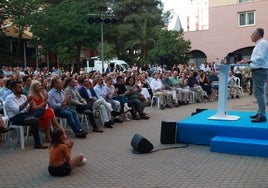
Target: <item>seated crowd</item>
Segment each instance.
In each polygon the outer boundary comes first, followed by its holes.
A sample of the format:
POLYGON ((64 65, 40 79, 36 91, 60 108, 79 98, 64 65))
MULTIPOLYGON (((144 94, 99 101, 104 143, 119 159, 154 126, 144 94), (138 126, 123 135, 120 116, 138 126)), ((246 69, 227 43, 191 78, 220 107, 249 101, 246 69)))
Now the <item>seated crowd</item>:
MULTIPOLYGON (((4 67, 5 73, 0 80, 0 98, 5 104, 7 114, 5 114, 13 124, 20 125, 31 125, 34 139, 34 148, 44 149, 48 147, 41 143, 39 129, 44 130, 47 140, 51 142, 51 130, 57 129, 63 125, 58 124, 59 118, 65 118, 77 138, 86 138, 88 132, 82 128, 81 121, 81 116, 87 117, 94 132, 102 133, 103 129, 96 121, 95 117, 98 116, 103 126, 107 128, 113 128, 114 123, 121 123, 125 121, 145 119, 146 120, 150 118, 148 114, 144 112, 145 107, 155 103, 153 96, 157 97, 162 111, 166 108, 177 107, 195 102, 199 103, 205 100, 211 101, 217 99, 217 95, 219 80, 214 65, 204 65, 199 71, 191 64, 188 66, 175 66, 170 70, 165 70, 161 67, 149 67, 138 70, 136 66, 126 72, 108 71, 102 74, 97 72, 87 73, 83 72, 77 73, 55 69, 51 72, 37 70, 33 71, 30 67, 25 71, 13 71, 4 67)), ((239 90, 230 82, 230 90, 232 98, 234 97, 239 98, 239 90)), ((1 125, 0 130, 2 134, 9 131, 0 120, 1 125)))

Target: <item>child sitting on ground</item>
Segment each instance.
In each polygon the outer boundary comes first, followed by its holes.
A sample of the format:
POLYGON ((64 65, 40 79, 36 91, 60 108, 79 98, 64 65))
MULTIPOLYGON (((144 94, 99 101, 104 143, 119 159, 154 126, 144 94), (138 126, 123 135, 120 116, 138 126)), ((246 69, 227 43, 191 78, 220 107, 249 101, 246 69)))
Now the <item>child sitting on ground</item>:
POLYGON ((69 175, 72 169, 73 169, 77 166, 81 166, 82 165, 86 162, 86 158, 81 154, 72 159, 71 158, 71 150, 74 144, 73 140, 69 139, 68 140, 64 130, 64 129, 60 128, 56 128, 51 134, 51 139, 52 139, 51 143, 49 147, 49 165, 48 170, 50 175, 53 176, 65 176, 69 175))

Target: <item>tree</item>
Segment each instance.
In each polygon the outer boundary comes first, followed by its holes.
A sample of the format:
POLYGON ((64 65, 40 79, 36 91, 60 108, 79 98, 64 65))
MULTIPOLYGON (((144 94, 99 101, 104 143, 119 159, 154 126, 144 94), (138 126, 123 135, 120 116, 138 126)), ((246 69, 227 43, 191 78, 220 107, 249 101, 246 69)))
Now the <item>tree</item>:
MULTIPOLYGON (((104 42, 103 45, 104 55, 103 59, 104 58, 103 60, 109 60, 115 57, 114 54, 115 54, 115 50, 113 49, 115 49, 114 45, 110 43, 104 42)), ((99 44, 97 48, 98 52, 101 52, 102 48, 101 44, 99 44)))
POLYGON ((150 60, 153 62, 158 62, 161 64, 165 64, 171 67, 175 64, 184 64, 188 62, 188 55, 190 48, 190 41, 183 38, 183 33, 181 30, 180 32, 176 31, 169 31, 160 29, 157 33, 157 37, 155 45, 153 49, 149 51, 150 60))
POLYGON ((62 1, 58 1, 54 4, 53 1, 47 1, 51 3, 44 7, 42 11, 37 13, 32 16, 32 31, 34 35, 35 42, 42 45, 45 50, 54 52, 58 57, 62 63, 70 63, 71 61, 80 62, 80 52, 82 46, 88 47, 92 47, 96 48, 100 38, 100 34, 99 29, 94 25, 90 25, 87 23, 88 13, 94 13, 100 11, 106 10, 105 1, 100 2, 96 0, 89 2, 85 0, 82 1, 64 0, 62 1))
POLYGON ((119 24, 117 28, 116 35, 114 42, 116 45, 117 55, 120 57, 124 56, 127 61, 133 63, 137 61, 137 56, 135 56, 135 52, 140 52, 139 57, 144 61, 146 61, 149 48, 151 43, 153 43, 154 37, 154 29, 158 27, 163 27, 164 23, 162 19, 162 14, 163 6, 160 0, 146 0, 142 1, 130 0, 114 0, 113 8, 115 16, 119 19, 119 24))
POLYGON ((129 48, 134 50, 138 52, 139 50, 138 56, 141 56, 141 62, 142 60, 144 64, 145 63, 147 62, 147 57, 149 49, 150 44, 154 45, 155 41, 153 37, 153 31, 148 25, 148 19, 146 18, 141 22, 137 23, 137 27, 135 31, 132 33, 133 39, 134 40, 131 40, 127 43, 129 48))
POLYGON ((109 24, 104 24, 104 48, 107 59, 115 56, 122 58, 131 63, 133 63, 140 59, 142 63, 147 63, 150 61, 156 61, 160 53, 164 56, 168 56, 175 61, 179 59, 185 58, 185 50, 187 51, 187 43, 184 42, 182 34, 166 34, 159 31, 163 28, 171 15, 169 12, 163 13, 163 6, 160 0, 146 0, 142 1, 130 0, 91 0, 90 2, 87 0, 76 1, 70 0, 9 0, 8 3, 10 3, 8 7, 18 15, 14 20, 23 27, 27 25, 31 25, 31 30, 34 34, 32 42, 42 46, 44 52, 50 51, 57 55, 61 63, 66 63, 79 62, 81 47, 87 47, 93 49, 97 49, 101 39, 100 24, 89 24, 87 21, 90 14, 96 15, 105 13, 108 11, 118 19, 117 25, 109 24), (160 45, 167 49, 165 45, 165 37, 169 37, 174 41, 174 37, 181 42, 169 41, 169 44, 174 43, 174 47, 170 51, 161 53, 160 45), (22 9, 22 13, 20 14, 14 10, 22 9), (24 7, 17 6, 15 3, 16 2, 24 7))
MULTIPOLYGON (((25 29, 29 26, 28 17, 30 15, 34 12, 39 9, 39 4, 38 0, 5 0, 0 3, 0 9, 2 14, 0 16, 1 24, 6 20, 10 20, 8 21, 12 22, 13 26, 17 28, 17 37, 16 37, 17 45, 13 50, 15 51, 6 51, 11 54, 10 55, 10 59, 11 63, 12 64, 16 62, 16 53, 20 52, 21 43, 23 34, 25 29)), ((5 41, 7 40, 11 40, 10 42, 6 43, 6 45, 10 45, 12 40, 13 39, 8 39, 5 35, 5 41)), ((2 37, 5 33, 1 31, 2 37)), ((6 49, 11 49, 11 47, 10 46, 6 49)))

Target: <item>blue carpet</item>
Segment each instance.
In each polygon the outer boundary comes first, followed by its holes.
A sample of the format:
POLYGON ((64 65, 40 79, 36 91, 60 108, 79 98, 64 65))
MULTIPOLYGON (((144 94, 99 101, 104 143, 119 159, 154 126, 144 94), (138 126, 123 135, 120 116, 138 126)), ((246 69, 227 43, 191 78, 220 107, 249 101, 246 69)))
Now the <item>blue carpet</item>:
POLYGON ((233 154, 248 155, 253 156, 268 157, 268 140, 252 139, 238 138, 224 137, 216 136, 211 139, 210 146, 210 151, 212 152, 216 152, 233 154))
POLYGON ((255 112, 228 111, 228 115, 237 115, 241 117, 236 121, 216 120, 208 120, 209 117, 216 114, 216 110, 205 110, 195 115, 177 122, 177 142, 191 143, 194 144, 209 145, 212 138, 216 136, 228 137, 253 139, 268 140, 268 122, 260 123, 251 123, 250 115, 255 115, 255 112))

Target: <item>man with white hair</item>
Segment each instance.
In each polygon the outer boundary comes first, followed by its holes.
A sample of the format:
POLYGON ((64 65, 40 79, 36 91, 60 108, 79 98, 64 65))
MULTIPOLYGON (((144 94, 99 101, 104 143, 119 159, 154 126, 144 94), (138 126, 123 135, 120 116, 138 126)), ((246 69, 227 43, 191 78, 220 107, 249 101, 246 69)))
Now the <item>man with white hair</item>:
POLYGON ((208 62, 205 60, 203 64, 200 65, 200 70, 203 70, 205 72, 210 72, 211 68, 209 66, 208 62))
POLYGON ((266 109, 264 93, 265 82, 268 78, 268 42, 263 38, 264 34, 264 29, 260 28, 257 28, 251 35, 251 40, 256 43, 256 44, 252 52, 252 53, 251 57, 249 61, 240 61, 240 63, 249 63, 251 68, 253 83, 253 92, 256 99, 257 100, 258 108, 257 114, 251 116, 249 117, 253 119, 250 121, 255 123, 260 122, 265 122, 267 121, 266 116, 266 109))
POLYGON ((153 73, 152 78, 153 76, 153 79, 150 84, 151 90, 152 88, 153 95, 157 96, 159 97, 160 105, 162 110, 166 108, 165 104, 167 104, 165 97, 171 96, 170 95, 170 94, 166 92, 165 92, 164 88, 165 89, 164 85, 162 83, 161 79, 158 77, 160 76, 158 72, 154 72, 156 73, 153 73))

